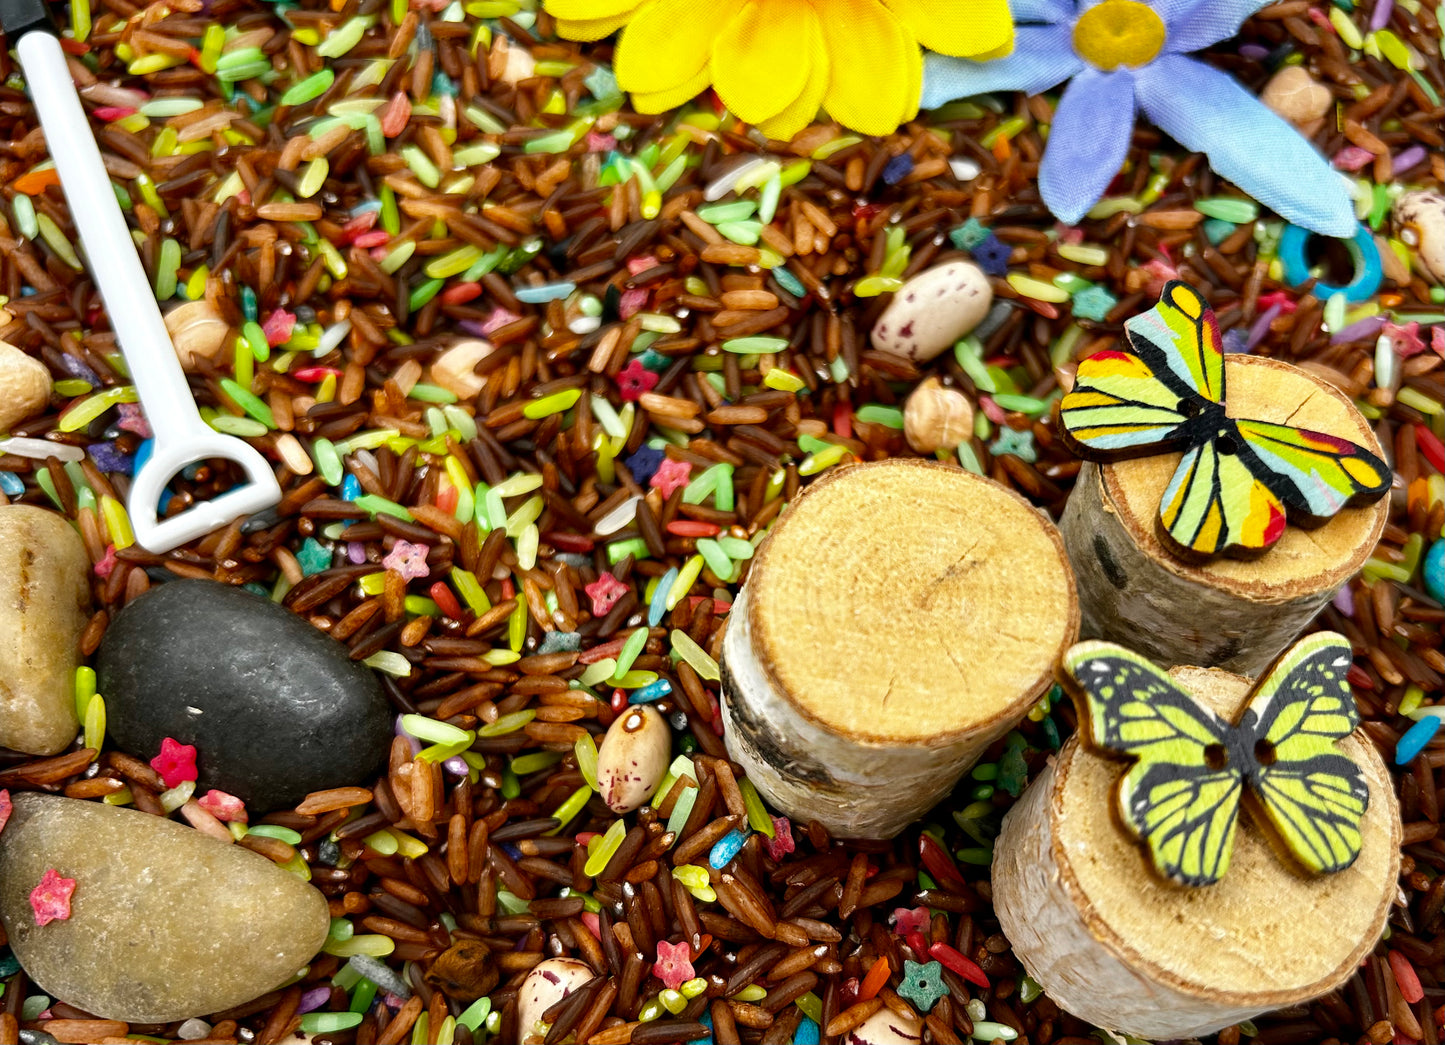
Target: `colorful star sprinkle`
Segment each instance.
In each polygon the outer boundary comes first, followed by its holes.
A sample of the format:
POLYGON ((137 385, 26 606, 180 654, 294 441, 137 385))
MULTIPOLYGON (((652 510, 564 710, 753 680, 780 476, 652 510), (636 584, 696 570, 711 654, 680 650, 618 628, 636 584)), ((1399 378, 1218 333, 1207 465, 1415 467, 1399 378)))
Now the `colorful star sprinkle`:
POLYGON ((225 792, 212 789, 197 800, 197 804, 204 810, 219 820, 244 823, 248 822, 248 814, 243 802, 238 798, 225 792))
POLYGON ((689 945, 684 942, 671 944, 666 941, 659 941, 656 950, 656 960, 652 972, 667 988, 675 990, 683 983, 693 978, 694 974, 689 945))
POLYGON ((937 961, 931 961, 921 965, 905 958, 903 980, 897 990, 898 994, 912 1002, 922 1012, 927 1013, 948 991, 942 980, 942 965, 937 961))
POLYGON ((786 817, 771 816, 775 835, 771 838, 764 837, 763 844, 770 858, 776 861, 781 861, 783 857, 795 851, 795 842, 792 834, 790 820, 786 817))
POLYGON ((692 466, 689 462, 669 458, 662 462, 650 480, 649 485, 661 491, 664 498, 669 498, 678 489, 687 485, 689 480, 692 466))
POLYGON ((637 484, 644 484, 648 483, 666 457, 664 451, 645 445, 625 459, 625 463, 637 484))
POLYGON ((76 887, 76 880, 62 877, 54 868, 49 868, 44 873, 39 883, 32 891, 29 898, 37 926, 44 926, 55 920, 69 920, 71 913, 71 899, 76 887))
POLYGON ((908 908, 900 907, 895 909, 891 918, 894 926, 894 932, 900 935, 905 936, 912 932, 925 933, 931 928, 931 920, 929 910, 925 907, 908 908))
POLYGON ((600 618, 606 615, 629 589, 627 585, 618 580, 612 573, 604 571, 595 582, 586 585, 584 589, 592 601, 592 612, 594 616, 600 618))
POLYGON ((1005 425, 1000 428, 998 437, 990 447, 992 453, 995 457, 1011 454, 1030 464, 1038 460, 1032 430, 1015 430, 1005 425))
POLYGON ((427 563, 427 556, 430 550, 429 546, 423 543, 413 543, 399 539, 382 561, 383 566, 398 573, 407 580, 428 578, 430 572, 427 563))
POLYGON ((621 398, 626 402, 634 402, 657 385, 659 380, 659 375, 645 368, 639 359, 634 358, 617 374, 616 378, 620 391, 621 398))
POLYGON ((102 559, 96 563, 93 568, 96 575, 104 579, 109 577, 117 564, 115 544, 109 544, 102 559))
POLYGON ((166 787, 173 788, 186 781, 196 781, 198 774, 196 762, 197 758, 197 748, 192 745, 181 744, 168 736, 162 740, 161 752, 148 763, 160 774, 166 787))

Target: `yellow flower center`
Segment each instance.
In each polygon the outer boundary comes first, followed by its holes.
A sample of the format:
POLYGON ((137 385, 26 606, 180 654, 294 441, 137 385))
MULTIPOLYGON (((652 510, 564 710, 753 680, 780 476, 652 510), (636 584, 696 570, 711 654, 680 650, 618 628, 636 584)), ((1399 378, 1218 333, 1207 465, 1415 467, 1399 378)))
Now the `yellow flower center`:
POLYGON ((1165 41, 1166 27, 1159 15, 1148 5, 1137 0, 1106 0, 1088 11, 1076 22, 1073 34, 1073 46, 1081 58, 1100 70, 1111 71, 1121 66, 1135 68, 1145 65, 1158 55, 1165 41))

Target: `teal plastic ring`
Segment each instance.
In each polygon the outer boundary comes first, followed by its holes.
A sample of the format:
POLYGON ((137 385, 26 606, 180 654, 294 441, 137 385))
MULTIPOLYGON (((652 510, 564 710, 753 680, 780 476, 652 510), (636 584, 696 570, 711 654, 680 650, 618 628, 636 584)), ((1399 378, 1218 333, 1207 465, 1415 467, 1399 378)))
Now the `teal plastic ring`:
MULTIPOLYGON (((1354 264, 1355 276, 1347 285, 1339 286, 1320 281, 1316 282, 1313 294, 1322 300, 1342 292, 1348 302, 1359 303, 1367 301, 1378 291, 1383 279, 1382 263, 1373 235, 1367 227, 1360 225, 1350 240, 1342 240, 1354 264)), ((1304 228, 1291 224, 1285 226, 1279 242, 1278 256, 1282 264, 1285 282, 1297 288, 1311 278, 1306 254, 1306 245, 1315 234, 1304 228)))

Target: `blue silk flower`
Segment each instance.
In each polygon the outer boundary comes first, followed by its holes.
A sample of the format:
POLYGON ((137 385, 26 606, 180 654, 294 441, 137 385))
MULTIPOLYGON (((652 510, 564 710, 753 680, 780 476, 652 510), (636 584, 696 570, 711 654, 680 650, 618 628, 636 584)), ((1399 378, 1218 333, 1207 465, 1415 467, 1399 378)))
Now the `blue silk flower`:
POLYGON ((998 60, 972 61, 930 53, 926 56, 922 105, 931 108, 957 98, 1002 91, 1039 93, 1069 81, 1058 103, 1038 176, 1044 204, 1063 222, 1076 225, 1104 193, 1127 157, 1137 108, 1185 148, 1206 153, 1214 170, 1287 220, 1324 236, 1350 237, 1357 228, 1348 182, 1303 136, 1227 74, 1188 55, 1234 35, 1262 0, 1011 0, 1017 25, 1014 51, 998 60))

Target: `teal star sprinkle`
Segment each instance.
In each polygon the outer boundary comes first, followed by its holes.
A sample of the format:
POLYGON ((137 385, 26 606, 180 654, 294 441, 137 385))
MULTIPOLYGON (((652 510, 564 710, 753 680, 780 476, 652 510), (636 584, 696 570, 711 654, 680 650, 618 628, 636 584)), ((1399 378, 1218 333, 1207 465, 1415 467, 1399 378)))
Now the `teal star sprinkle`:
POLYGON ((1073 295, 1072 302, 1073 315, 1077 318, 1087 319, 1101 323, 1117 303, 1117 298, 1101 286, 1092 285, 1073 295))
POLYGON ((1028 430, 1019 431, 1004 425, 999 427, 999 435, 990 447, 990 452, 996 457, 1011 454, 1028 463, 1033 463, 1038 459, 1032 432, 1028 430))
POLYGON ((918 1010, 925 1013, 929 1012, 939 999, 948 993, 948 988, 943 984, 941 964, 935 960, 922 965, 905 959, 903 980, 896 993, 912 1002, 918 1010))
POLYGON ((954 246, 961 250, 971 250, 986 239, 990 230, 974 217, 970 217, 964 224, 951 231, 950 238, 954 246))
POLYGON ((330 567, 332 556, 331 552, 313 538, 307 538, 297 553, 296 558, 305 576, 310 576, 322 572, 330 567))

